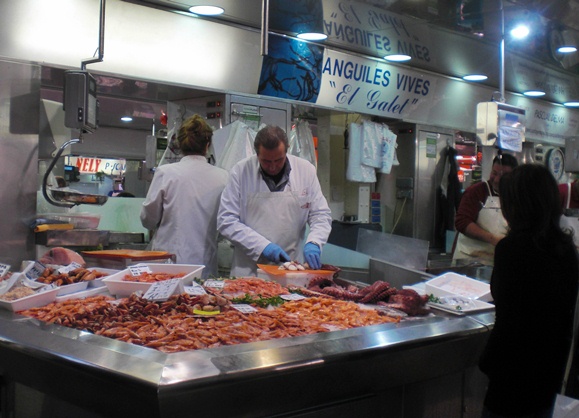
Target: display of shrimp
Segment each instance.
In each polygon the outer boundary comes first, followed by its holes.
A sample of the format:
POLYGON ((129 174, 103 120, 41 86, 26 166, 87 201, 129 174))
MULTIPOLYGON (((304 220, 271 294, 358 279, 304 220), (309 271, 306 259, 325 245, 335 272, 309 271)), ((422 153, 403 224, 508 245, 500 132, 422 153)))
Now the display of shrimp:
POLYGON ((149 272, 144 272, 137 275, 125 274, 122 281, 141 282, 151 283, 163 281, 175 278, 180 278, 185 276, 186 272, 178 273, 171 273, 173 274, 160 272, 155 273, 149 272))
POLYGON ((101 296, 52 303, 47 306, 21 311, 20 314, 36 318, 43 321, 83 330, 106 337, 162 351, 167 353, 247 343, 326 332, 335 329, 344 329, 398 321, 394 319, 379 315, 375 311, 365 310, 350 302, 313 298, 303 301, 290 301, 277 308, 257 308, 255 313, 243 313, 231 308, 225 298, 218 295, 191 296, 186 294, 176 295, 164 302, 152 302, 134 294, 115 303, 109 297, 101 296), (200 317, 194 314, 195 307, 205 303, 214 303, 223 310, 218 316, 200 317))
POLYGON ((245 295, 260 295, 265 298, 277 296, 289 293, 287 289, 274 281, 270 281, 257 278, 238 278, 234 279, 225 279, 223 289, 211 289, 212 293, 221 294, 228 298, 245 295))
POLYGON ((70 271, 67 273, 59 273, 56 268, 48 267, 43 272, 36 280, 41 283, 49 284, 53 283, 58 286, 69 284, 78 283, 84 281, 91 281, 108 275, 109 273, 102 272, 95 269, 78 268, 70 271))

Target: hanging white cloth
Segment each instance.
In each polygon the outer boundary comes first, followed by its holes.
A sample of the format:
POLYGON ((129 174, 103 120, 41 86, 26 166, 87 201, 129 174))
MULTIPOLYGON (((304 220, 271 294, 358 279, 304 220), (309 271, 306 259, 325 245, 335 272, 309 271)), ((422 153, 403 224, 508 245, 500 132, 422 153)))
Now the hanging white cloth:
POLYGON ((389 128, 387 125, 381 125, 380 129, 381 133, 380 137, 381 141, 381 150, 380 154, 381 158, 381 162, 380 173, 389 174, 393 165, 397 165, 400 163, 395 164, 395 152, 397 145, 396 143, 397 137, 389 128))
POLYGON ((311 129, 308 122, 303 120, 298 120, 292 127, 289 136, 289 146, 288 153, 302 158, 308 161, 317 167, 317 160, 315 150, 315 146, 311 129))
POLYGON ((346 176, 347 180, 355 182, 371 183, 376 182, 376 177, 375 168, 362 164, 362 154, 363 128, 361 124, 352 123, 349 128, 349 149, 348 164, 346 172, 346 176))
POLYGON ((382 165, 381 157, 382 139, 382 125, 380 124, 365 120, 363 123, 362 144, 361 159, 361 163, 366 166, 376 168, 380 168, 382 165))
POLYGON ((214 132, 213 136, 216 137, 218 142, 223 142, 223 136, 228 137, 222 149, 221 155, 217 156, 216 166, 220 167, 228 171, 238 162, 250 156, 255 154, 254 145, 254 140, 257 133, 244 123, 238 120, 229 125, 214 132))

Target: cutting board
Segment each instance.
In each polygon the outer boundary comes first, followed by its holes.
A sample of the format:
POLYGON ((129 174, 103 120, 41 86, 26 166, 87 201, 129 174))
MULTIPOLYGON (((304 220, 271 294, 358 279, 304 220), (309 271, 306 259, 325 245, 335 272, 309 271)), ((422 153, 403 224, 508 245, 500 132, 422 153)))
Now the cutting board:
POLYGON ((110 250, 88 251, 83 251, 82 254, 94 257, 107 258, 128 258, 136 260, 140 259, 144 260, 148 260, 170 255, 165 251, 148 251, 140 250, 120 249, 118 250, 110 250))
POLYGON ((308 269, 304 270, 293 270, 279 269, 279 265, 271 265, 257 264, 258 268, 271 275, 277 276, 281 276, 289 274, 298 274, 317 275, 321 275, 325 276, 328 275, 332 275, 336 272, 332 270, 312 270, 308 269))

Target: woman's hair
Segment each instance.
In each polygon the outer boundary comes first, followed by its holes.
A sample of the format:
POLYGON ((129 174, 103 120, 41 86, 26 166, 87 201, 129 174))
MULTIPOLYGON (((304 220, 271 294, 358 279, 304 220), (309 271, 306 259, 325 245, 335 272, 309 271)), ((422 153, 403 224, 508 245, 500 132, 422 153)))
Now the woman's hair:
POLYGON ((179 130, 177 138, 181 152, 185 155, 205 155, 207 149, 207 145, 211 143, 213 132, 211 127, 201 116, 196 114, 186 119, 182 124, 179 130))
POLYGON ((261 129, 256 135, 254 142, 254 148, 257 154, 259 154, 259 149, 262 145, 265 149, 270 150, 276 149, 279 146, 280 142, 283 142, 285 146, 285 150, 287 151, 289 147, 289 141, 287 135, 283 129, 277 126, 269 125, 261 129))
POLYGON ((562 214, 561 204, 557 182, 546 166, 537 164, 524 164, 514 168, 512 172, 504 174, 500 181, 499 190, 501 205, 501 211, 509 226, 509 234, 523 234, 532 236, 535 243, 548 242, 554 239, 562 241, 572 241, 572 237, 560 228, 560 218, 562 214))

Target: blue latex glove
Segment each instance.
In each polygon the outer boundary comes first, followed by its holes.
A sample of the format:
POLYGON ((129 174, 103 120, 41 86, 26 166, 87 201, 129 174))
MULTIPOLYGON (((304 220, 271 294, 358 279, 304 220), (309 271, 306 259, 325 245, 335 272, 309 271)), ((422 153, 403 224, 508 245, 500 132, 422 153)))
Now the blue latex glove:
POLYGON ((291 261, 289 255, 280 247, 273 243, 269 243, 265 248, 262 253, 264 257, 273 262, 282 262, 291 261))
POLYGON ((304 256, 305 260, 308 264, 311 269, 317 270, 321 268, 321 250, 319 246, 312 242, 308 242, 304 247, 304 256))

